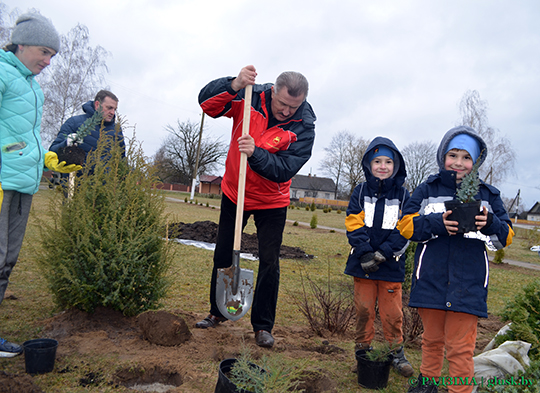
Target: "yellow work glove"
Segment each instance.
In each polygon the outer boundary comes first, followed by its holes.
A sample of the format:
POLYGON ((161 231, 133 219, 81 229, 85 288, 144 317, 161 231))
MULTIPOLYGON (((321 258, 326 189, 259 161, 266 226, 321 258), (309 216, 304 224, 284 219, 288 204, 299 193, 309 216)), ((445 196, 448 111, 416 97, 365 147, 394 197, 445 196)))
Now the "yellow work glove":
POLYGON ((66 165, 66 161, 59 162, 57 154, 54 152, 50 151, 45 154, 44 162, 45 160, 45 166, 50 170, 61 173, 68 173, 80 170, 82 169, 82 166, 74 164, 66 165))
POLYGON ((3 191, 1 186, 1 182, 0 184, 0 210, 1 212, 1 208, 3 201, 3 191))

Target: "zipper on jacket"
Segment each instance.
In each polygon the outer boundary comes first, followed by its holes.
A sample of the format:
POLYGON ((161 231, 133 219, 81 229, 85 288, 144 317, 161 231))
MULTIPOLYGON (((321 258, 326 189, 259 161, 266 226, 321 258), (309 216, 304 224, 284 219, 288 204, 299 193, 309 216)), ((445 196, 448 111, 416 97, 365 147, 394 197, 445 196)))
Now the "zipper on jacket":
POLYGON ((40 171, 39 164, 42 160, 42 147, 39 139, 36 135, 36 128, 38 121, 38 99, 37 94, 34 88, 33 83, 34 79, 32 75, 28 77, 31 89, 33 91, 35 100, 35 116, 34 123, 32 131, 34 137, 36 141, 36 145, 38 150, 38 164, 36 167, 36 173, 37 185, 39 186, 40 181, 39 176, 40 171))

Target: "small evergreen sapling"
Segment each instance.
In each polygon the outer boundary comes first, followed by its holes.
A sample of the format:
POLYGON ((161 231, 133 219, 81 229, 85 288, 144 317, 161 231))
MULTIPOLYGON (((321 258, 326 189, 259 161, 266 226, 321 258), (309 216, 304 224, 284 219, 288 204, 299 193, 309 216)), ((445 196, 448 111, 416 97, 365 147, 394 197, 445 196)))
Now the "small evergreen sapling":
POLYGON ((76 131, 76 137, 72 146, 67 146, 59 149, 58 154, 59 162, 64 161, 68 164, 73 164, 84 165, 86 154, 84 150, 76 145, 82 143, 85 137, 91 134, 92 131, 99 127, 103 128, 103 112, 101 108, 98 108, 91 117, 86 120, 76 131))
POLYGON ((291 391, 304 392, 304 389, 300 388, 305 370, 306 370, 308 363, 307 359, 296 363, 296 365, 284 361, 283 357, 278 354, 271 357, 264 355, 260 358, 260 366, 255 365, 251 352, 248 346, 243 344, 241 350, 241 354, 234 364, 229 375, 230 380, 235 386, 237 391, 257 393, 279 393, 291 391))
POLYGON ((480 155, 473 166, 470 173, 463 177, 459 188, 456 194, 456 198, 463 203, 469 203, 474 201, 474 197, 478 194, 480 182, 478 170, 481 163, 481 159, 484 151, 483 149, 480 155))
POLYGON ((76 138, 75 143, 82 143, 84 137, 88 136, 92 131, 96 129, 97 126, 103 126, 103 112, 101 108, 96 109, 93 115, 82 124, 78 129, 76 133, 76 138))

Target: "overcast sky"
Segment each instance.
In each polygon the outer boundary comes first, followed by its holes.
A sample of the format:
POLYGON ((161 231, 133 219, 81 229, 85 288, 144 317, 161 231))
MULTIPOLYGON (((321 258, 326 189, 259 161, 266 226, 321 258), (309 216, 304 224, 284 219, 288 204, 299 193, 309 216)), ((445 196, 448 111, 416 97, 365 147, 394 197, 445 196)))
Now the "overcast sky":
MULTIPOLYGON (((504 196, 514 199, 519 188, 527 211, 540 197, 540 1, 461 0, 443 1, 422 0, 386 1, 343 0, 339 1, 299 0, 248 1, 244 0, 152 0, 98 0, 81 2, 69 0, 6 0, 6 4, 11 11, 16 7, 23 12, 35 8, 52 20, 60 34, 65 34, 79 22, 89 28, 92 46, 100 45, 112 54, 108 61, 107 86, 120 98, 119 111, 135 128, 147 156, 153 155, 167 135, 164 126, 180 121, 199 122, 202 113, 196 99, 200 90, 209 81, 222 76, 236 75, 244 65, 253 64, 258 69, 258 83, 273 82, 280 72, 290 70, 302 72, 310 82, 309 100, 318 116, 313 157, 299 173, 323 175, 318 165, 334 133, 346 130, 368 139, 381 135, 388 137, 401 149, 411 142, 431 140, 438 144, 443 134, 459 122, 459 101, 467 90, 476 90, 489 105, 489 124, 510 140, 517 154, 516 171, 500 188, 504 196)), ((214 120, 207 117, 208 132, 228 142, 232 122, 228 119, 214 120)))

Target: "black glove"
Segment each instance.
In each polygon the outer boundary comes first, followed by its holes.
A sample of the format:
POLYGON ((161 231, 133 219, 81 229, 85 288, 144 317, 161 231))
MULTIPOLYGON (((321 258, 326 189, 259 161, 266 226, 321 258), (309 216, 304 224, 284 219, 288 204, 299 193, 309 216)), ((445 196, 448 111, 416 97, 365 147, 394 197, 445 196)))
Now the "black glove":
POLYGON ((386 259, 384 255, 380 251, 376 251, 374 254, 374 259, 377 264, 377 265, 386 261, 386 259))
POLYGON ((379 251, 374 252, 376 253, 370 253, 366 254, 361 258, 360 259, 362 269, 367 273, 370 273, 375 272, 379 269, 378 265, 386 261, 386 259, 383 254, 379 251), (363 264, 362 262, 363 258, 366 257, 366 259, 367 259, 366 255, 371 255, 372 260, 371 258, 370 260, 364 260, 363 264))
POLYGON ((378 270, 378 267, 374 259, 374 255, 376 255, 372 252, 368 252, 360 257, 359 261, 363 270, 367 273, 369 273, 374 272, 378 270))

